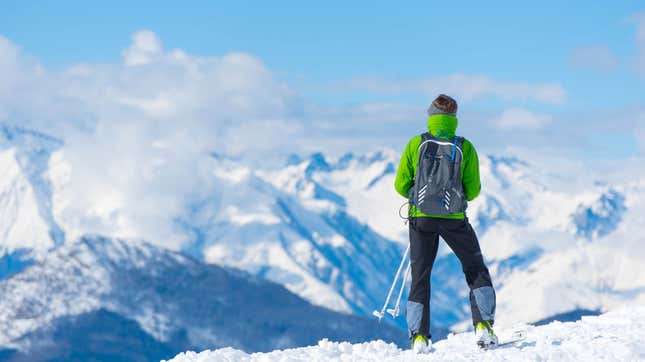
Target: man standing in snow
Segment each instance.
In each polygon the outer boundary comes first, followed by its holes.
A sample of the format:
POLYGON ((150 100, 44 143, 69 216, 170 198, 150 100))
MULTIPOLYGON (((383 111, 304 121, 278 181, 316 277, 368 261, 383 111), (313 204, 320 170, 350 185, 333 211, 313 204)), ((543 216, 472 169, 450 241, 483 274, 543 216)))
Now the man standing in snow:
POLYGON ((418 353, 428 353, 431 346, 430 325, 430 276, 441 236, 459 259, 469 287, 472 316, 478 345, 485 348, 498 342, 492 328, 496 305, 495 294, 488 269, 485 264, 477 237, 465 214, 467 203, 477 197, 481 189, 478 159, 474 146, 467 140, 455 135, 458 122, 456 115, 458 106, 454 98, 441 94, 434 100, 428 110, 428 131, 411 139, 408 143, 400 161, 394 185, 398 193, 410 200, 409 221, 410 255, 412 276, 411 287, 408 299, 406 315, 413 350, 418 353))

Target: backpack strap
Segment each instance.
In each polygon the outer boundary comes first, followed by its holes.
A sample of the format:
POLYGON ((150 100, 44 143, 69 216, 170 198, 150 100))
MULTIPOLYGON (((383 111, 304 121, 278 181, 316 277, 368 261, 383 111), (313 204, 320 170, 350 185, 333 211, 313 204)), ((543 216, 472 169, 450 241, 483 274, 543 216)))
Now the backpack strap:
POLYGON ((427 132, 421 134, 421 140, 419 148, 419 152, 421 150, 421 146, 427 141, 431 139, 436 139, 431 133, 427 132))
MULTIPOLYGON (((415 174, 414 178, 413 183, 408 191, 408 201, 410 205, 415 205, 414 200, 414 196, 413 192, 415 187, 416 187, 416 182, 417 174, 415 174)), ((421 140, 420 145, 418 151, 422 150, 421 149, 421 145, 426 141, 431 138, 432 138, 432 136, 429 132, 425 132, 420 135, 421 136, 421 140)), ((417 166, 417 173, 419 169, 422 157, 421 153, 418 155, 417 166)))
POLYGON ((454 163, 455 155, 457 147, 457 141, 458 141, 457 137, 454 137, 453 140, 453 145, 451 155, 451 162, 454 163))
POLYGON ((419 153, 419 158, 417 161, 417 162, 421 162, 422 154, 421 156, 421 151, 423 147, 423 146, 429 139, 433 139, 434 137, 428 132, 424 132, 426 133, 421 134, 421 140, 417 150, 419 153))
POLYGON ((464 138, 462 137, 456 136, 454 137, 453 138, 453 146, 451 154, 451 162, 455 163, 454 162, 457 148, 458 146, 461 150, 464 140, 464 138))
MULTIPOLYGON (((465 139, 464 137, 458 136, 454 136, 452 141, 453 143, 453 149, 452 153, 451 160, 454 160, 455 153, 458 146, 461 150, 461 148, 465 139)), ((440 139, 440 138, 433 136, 430 132, 426 132, 421 134, 421 144, 430 139, 433 139, 438 140, 443 142, 450 141, 448 140, 440 139)))
MULTIPOLYGON (((455 160, 457 148, 458 147, 462 150, 462 146, 465 139, 463 137, 455 136, 453 139, 453 146, 451 154, 451 174, 455 175, 454 174, 455 170, 455 160)), ((462 158, 462 163, 463 161, 463 156, 462 158)))

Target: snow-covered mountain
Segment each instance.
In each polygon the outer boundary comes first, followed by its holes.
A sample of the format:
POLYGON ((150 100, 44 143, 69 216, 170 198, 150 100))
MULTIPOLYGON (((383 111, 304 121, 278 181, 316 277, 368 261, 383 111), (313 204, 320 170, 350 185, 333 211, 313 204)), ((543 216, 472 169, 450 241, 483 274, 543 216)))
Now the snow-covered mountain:
POLYGON ((351 215, 346 209, 342 197, 320 185, 311 178, 312 174, 326 165, 324 159, 315 155, 310 159, 286 168, 278 173, 262 170, 253 171, 249 166, 215 155, 213 170, 214 178, 219 190, 205 203, 200 203, 183 223, 198 233, 199 238, 187 246, 186 251, 202 257, 209 262, 239 268, 281 284, 313 303, 335 310, 370 315, 374 307, 380 302, 400 259, 402 245, 385 238, 351 215))
POLYGON ((404 339, 400 330, 377 323, 370 319, 342 314, 312 305, 278 285, 239 271, 206 264, 178 253, 164 250, 147 243, 109 239, 96 236, 66 244, 46 256, 43 260, 0 282, 0 346, 15 359, 40 360, 97 359, 149 360, 168 357, 188 348, 206 349, 231 346, 248 351, 261 351, 312 344, 321 338, 362 341, 378 338, 399 341, 404 339))
POLYGON ((37 132, 18 128, 12 128, 0 125, 0 279, 17 272, 35 258, 42 258, 47 251, 64 242, 64 233, 55 221, 52 211, 52 192, 47 174, 49 155, 63 145, 62 141, 37 132))
MULTIPOLYGON (((342 208, 332 204, 310 207, 296 196, 282 191, 243 164, 214 154, 208 165, 212 170, 216 192, 192 201, 185 214, 175 216, 176 227, 184 230, 186 236, 183 251, 206 261, 244 269, 254 274, 282 284, 311 302, 338 311, 368 314, 380 300, 399 259, 400 245, 386 239, 359 222, 342 208)), ((0 185, 0 218, 4 237, 1 241, 0 277, 14 273, 35 260, 41 260, 44 254, 64 241, 64 232, 55 219, 49 175, 49 160, 53 152, 63 146, 62 142, 33 131, 3 127, 4 136, 0 153, 0 167, 7 176, 0 185)), ((63 204, 63 208, 66 200, 56 199, 63 204)))
MULTIPOLYGON (((599 361, 640 361, 645 359, 645 346, 642 342, 645 338, 645 308, 641 307, 620 309, 600 316, 584 317, 581 321, 565 323, 555 322, 541 327, 528 327, 525 332, 526 338, 522 341, 483 352, 475 345, 473 333, 465 333, 450 335, 447 339, 434 344, 431 353, 427 355, 417 355, 408 350, 401 350, 395 345, 380 341, 359 344, 339 343, 322 340, 315 346, 264 353, 248 354, 232 348, 227 348, 199 353, 191 352, 181 353, 170 361, 177 362, 194 362, 237 361, 241 362, 264 361, 384 361, 599 361)), ((500 332, 502 340, 513 333, 513 329, 500 332)))
MULTIPOLYGON (((645 181, 631 180, 627 183, 612 185, 591 180, 588 187, 579 189, 570 186, 570 177, 585 177, 589 175, 553 175, 553 170, 546 170, 516 158, 483 155, 480 159, 483 188, 482 194, 469 206, 468 215, 478 233, 498 291, 498 324, 507 325, 519 322, 535 322, 554 315, 561 315, 579 310, 603 311, 628 301, 645 299, 645 282, 638 268, 645 256, 640 246, 643 239, 637 229, 644 221, 638 210, 645 205, 645 181)), ((397 213, 404 200, 392 190, 398 156, 393 151, 383 150, 370 155, 358 156, 348 154, 332 161, 318 154, 280 170, 266 173, 266 177, 282 190, 295 195, 313 208, 317 204, 326 202, 336 204, 380 234, 403 244, 407 243, 407 230, 397 213)), ((444 245, 433 269, 433 313, 434 326, 452 326, 460 330, 469 326, 468 290, 458 261, 444 245)))
MULTIPOLYGON (((314 304, 338 311, 368 315, 382 303, 407 240, 407 229, 397 212, 405 200, 395 193, 392 186, 399 154, 389 149, 365 155, 348 154, 333 159, 318 152, 308 157, 292 156, 282 167, 264 166, 214 153, 198 167, 211 170, 213 187, 188 200, 186 209, 174 217, 173 226, 185 233, 181 251, 207 262, 241 269, 253 275, 278 283, 314 304)), ((521 321, 532 322, 578 310, 602 311, 624 302, 645 299, 645 280, 639 270, 644 254, 639 228, 645 220, 638 211, 645 204, 645 181, 634 179, 622 184, 576 181, 585 187, 570 187, 567 179, 576 178, 588 179, 588 175, 557 175, 522 159, 482 155, 480 159, 483 188, 482 195, 469 206, 468 215, 479 235, 498 293, 498 324, 507 325, 521 321)), ((63 244, 66 230, 56 210, 63 210, 66 202, 49 183, 56 165, 48 161, 52 152, 65 147, 63 142, 33 131, 4 127, 0 151, 0 168, 5 176, 0 183, 0 221, 1 241, 0 277, 15 273, 63 244)), ((469 317, 467 290, 458 260, 443 246, 433 271, 433 310, 433 325, 437 327, 467 328, 469 317)), ((146 235, 136 235, 142 239, 151 239, 146 235)))

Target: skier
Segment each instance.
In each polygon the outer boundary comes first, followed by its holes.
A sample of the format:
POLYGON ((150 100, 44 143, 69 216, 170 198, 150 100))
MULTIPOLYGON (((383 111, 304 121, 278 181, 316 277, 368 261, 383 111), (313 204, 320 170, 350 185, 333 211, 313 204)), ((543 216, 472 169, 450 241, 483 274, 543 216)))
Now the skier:
POLYGON ((465 214, 467 203, 477 197, 481 189, 478 159, 474 146, 467 140, 455 135, 458 122, 456 115, 458 106, 454 98, 441 94, 433 101, 428 110, 428 132, 414 137, 408 142, 400 161, 395 182, 395 190, 409 200, 409 223, 410 255, 412 279, 407 305, 406 316, 411 342, 411 348, 417 353, 427 353, 431 350, 430 319, 430 276, 441 236, 459 259, 469 288, 472 317, 477 343, 481 348, 498 344, 498 340, 493 330, 496 299, 489 272, 485 264, 477 237, 465 214))

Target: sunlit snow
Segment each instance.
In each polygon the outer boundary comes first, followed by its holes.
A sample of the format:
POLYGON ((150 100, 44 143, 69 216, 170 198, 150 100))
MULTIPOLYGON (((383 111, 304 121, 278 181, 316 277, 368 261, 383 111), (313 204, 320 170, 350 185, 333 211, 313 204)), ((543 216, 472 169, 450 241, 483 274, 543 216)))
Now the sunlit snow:
MULTIPOLYGON (((181 353, 170 361, 177 362, 227 362, 318 361, 487 361, 593 361, 600 360, 633 361, 645 359, 645 307, 625 308, 596 317, 583 317, 582 321, 565 323, 556 322, 540 327, 517 327, 526 329, 526 339, 519 342, 484 351, 477 348, 473 333, 456 334, 434 344, 431 353, 427 355, 416 355, 409 351, 400 349, 393 344, 377 341, 359 344, 341 343, 322 340, 315 346, 262 353, 249 354, 230 348, 198 353, 190 352, 181 353)), ((513 328, 499 331, 500 338, 502 342, 514 332, 513 328)))

